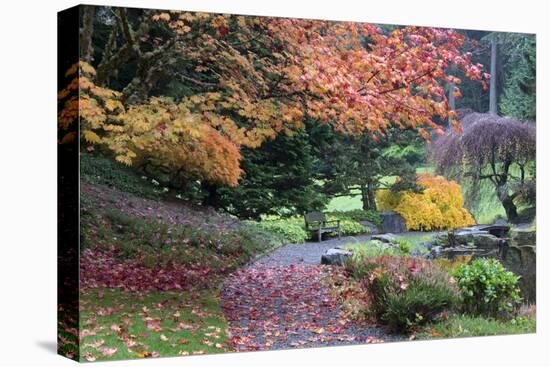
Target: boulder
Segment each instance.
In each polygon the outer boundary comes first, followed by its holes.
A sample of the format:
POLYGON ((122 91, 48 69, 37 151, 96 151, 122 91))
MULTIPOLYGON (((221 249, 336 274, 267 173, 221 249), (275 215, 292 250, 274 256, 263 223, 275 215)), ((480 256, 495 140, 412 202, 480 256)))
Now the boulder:
POLYGON ((397 241, 397 237, 391 233, 387 233, 383 234, 375 235, 371 236, 371 240, 376 240, 385 243, 393 243, 397 241))
POLYGON ((521 276, 519 283, 521 291, 521 295, 528 303, 536 303, 536 230, 533 228, 513 228, 510 232, 510 237, 509 244, 503 257, 502 262, 505 267, 517 275, 521 276))
POLYGON ((509 225, 505 224, 494 224, 492 225, 486 225, 478 226, 479 231, 480 230, 487 231, 488 233, 497 237, 502 238, 506 237, 511 228, 509 225))
POLYGON ((321 259, 321 264, 328 265, 339 265, 339 266, 343 265, 346 259, 352 256, 352 252, 338 248, 328 249, 322 256, 321 259))
POLYGON ((489 232, 477 229, 478 228, 468 228, 456 230, 448 234, 448 246, 465 245, 474 244, 474 237, 482 235, 490 235, 489 232))
POLYGON ((491 234, 478 234, 473 236, 473 243, 476 247, 487 248, 493 248, 498 247, 502 244, 503 240, 502 239, 491 234))
POLYGON ((379 224, 380 233, 399 233, 406 232, 407 230, 404 219, 399 213, 391 211, 381 212, 379 214, 382 220, 380 226, 379 224))
POLYGON ((508 222, 504 219, 502 218, 498 218, 500 219, 495 220, 494 225, 504 225, 509 226, 508 222))
POLYGON ((433 246, 426 255, 426 258, 432 260, 437 258, 440 257, 443 247, 441 246, 433 246))
POLYGON ((374 234, 380 233, 379 232, 379 228, 375 224, 371 222, 366 220, 361 220, 363 221, 359 221, 360 224, 369 230, 369 233, 374 234))

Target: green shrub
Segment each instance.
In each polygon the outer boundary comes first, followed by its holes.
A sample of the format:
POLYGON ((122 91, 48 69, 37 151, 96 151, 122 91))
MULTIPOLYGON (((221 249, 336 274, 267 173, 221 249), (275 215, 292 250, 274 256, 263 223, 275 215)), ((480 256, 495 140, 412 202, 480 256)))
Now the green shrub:
MULTIPOLYGON (((366 227, 355 221, 348 219, 342 219, 341 218, 340 223, 341 234, 347 236, 353 235, 370 233, 370 229, 366 227)), ((331 219, 329 216, 329 220, 331 219)))
POLYGON ((303 243, 307 238, 308 240, 309 235, 305 230, 303 224, 298 224, 296 219, 292 218, 287 219, 267 220, 258 222, 250 221, 246 221, 247 225, 248 225, 273 233, 273 234, 281 236, 285 243, 303 243))
POLYGON ((413 245, 408 241, 404 239, 400 239, 396 240, 396 242, 399 246, 399 250, 404 254, 406 255, 410 255, 412 253, 413 245))
POLYGON ((464 264, 452 271, 452 276, 456 279, 462 294, 463 304, 465 311, 475 314, 491 316, 508 316, 512 312, 521 301, 520 292, 518 284, 519 277, 513 273, 506 270, 502 264, 496 259, 492 259, 478 258, 470 264, 464 264))
MULTIPOLYGON (((284 243, 302 243, 311 238, 312 233, 308 233, 305 229, 305 224, 303 216, 283 217, 272 215, 263 215, 261 221, 244 221, 249 225, 270 232, 274 235, 282 236, 284 243)), ((326 215, 327 220, 340 220, 340 224, 341 234, 346 236, 370 233, 370 229, 360 224, 354 217, 354 215, 348 216, 348 212, 333 212, 326 215)), ((358 212, 367 213, 373 213, 375 212, 353 211, 355 218, 360 217, 358 212)), ((335 236, 335 233, 330 234, 335 236)))
POLYGON ((458 298, 458 291, 447 273, 425 259, 384 255, 379 257, 367 257, 363 259, 363 265, 360 270, 365 272, 362 276, 369 298, 369 304, 364 311, 371 314, 381 322, 387 325, 394 331, 399 333, 412 331, 419 326, 431 321, 439 314, 454 307, 458 298))
POLYGON ((335 211, 329 212, 326 214, 339 219, 343 220, 345 219, 357 222, 364 221, 368 221, 376 225, 381 223, 382 219, 378 212, 374 211, 367 211, 360 209, 356 209, 349 211, 335 211))
POLYGON ((158 185, 158 182, 138 174, 134 170, 110 158, 96 154, 80 153, 80 173, 83 180, 90 183, 104 185, 110 187, 142 197, 154 199, 159 199, 165 195, 165 190, 158 185))

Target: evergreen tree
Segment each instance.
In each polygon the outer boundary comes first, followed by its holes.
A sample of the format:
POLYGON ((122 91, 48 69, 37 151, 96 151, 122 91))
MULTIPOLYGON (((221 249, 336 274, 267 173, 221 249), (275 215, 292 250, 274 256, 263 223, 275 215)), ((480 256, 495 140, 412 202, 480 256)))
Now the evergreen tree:
POLYGON ((376 210, 375 192, 380 188, 391 188, 395 190, 410 189, 416 189, 416 177, 415 166, 424 158, 424 141, 411 130, 396 129, 390 129, 386 135, 375 140, 372 136, 366 135, 355 137, 336 135, 335 140, 327 155, 329 156, 325 162, 325 184, 323 188, 328 195, 335 196, 344 196, 353 195, 360 192, 364 210, 376 210), (391 183, 387 181, 388 176, 397 176, 401 179, 391 183))
POLYGON ((288 215, 299 214, 314 210, 323 210, 329 198, 322 192, 322 186, 319 180, 319 149, 315 147, 315 140, 321 144, 319 140, 323 133, 319 133, 315 130, 327 130, 327 126, 320 126, 316 128, 309 124, 308 128, 297 132, 292 136, 279 135, 276 139, 264 143, 260 148, 254 149, 242 148, 242 167, 244 171, 243 177, 236 188, 219 187, 215 190, 216 200, 210 200, 207 204, 214 204, 230 213, 242 218, 258 219, 261 214, 288 215))
POLYGON ((523 120, 536 120, 536 40, 535 35, 523 34, 512 34, 507 36, 507 44, 506 51, 508 56, 509 70, 499 108, 503 115, 517 118, 523 120))

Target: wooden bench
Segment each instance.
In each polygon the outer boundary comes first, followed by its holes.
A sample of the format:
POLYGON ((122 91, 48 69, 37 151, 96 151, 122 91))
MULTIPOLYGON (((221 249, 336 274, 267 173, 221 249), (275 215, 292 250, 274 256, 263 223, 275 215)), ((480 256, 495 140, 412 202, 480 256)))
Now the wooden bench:
POLYGON ((310 232, 317 233, 319 242, 321 242, 323 233, 337 232, 339 240, 341 237, 340 220, 327 220, 325 214, 321 212, 311 212, 304 215, 306 231, 310 232))

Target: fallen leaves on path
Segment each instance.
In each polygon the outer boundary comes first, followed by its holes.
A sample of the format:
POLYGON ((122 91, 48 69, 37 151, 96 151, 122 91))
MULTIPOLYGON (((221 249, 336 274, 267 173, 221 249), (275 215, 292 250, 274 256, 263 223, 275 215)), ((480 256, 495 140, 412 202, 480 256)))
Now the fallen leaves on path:
POLYGON ((339 302, 332 296, 328 286, 323 281, 324 274, 321 265, 308 265, 272 266, 254 265, 234 273, 225 283, 222 308, 230 324, 231 342, 236 350, 241 351, 323 346, 334 345, 384 342, 384 335, 380 329, 357 324, 341 315, 339 302))

